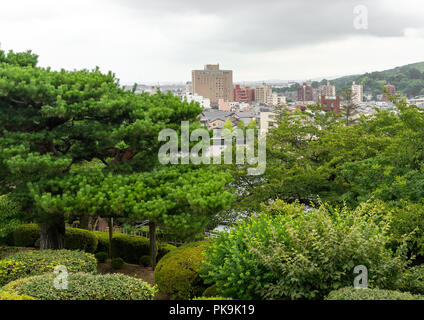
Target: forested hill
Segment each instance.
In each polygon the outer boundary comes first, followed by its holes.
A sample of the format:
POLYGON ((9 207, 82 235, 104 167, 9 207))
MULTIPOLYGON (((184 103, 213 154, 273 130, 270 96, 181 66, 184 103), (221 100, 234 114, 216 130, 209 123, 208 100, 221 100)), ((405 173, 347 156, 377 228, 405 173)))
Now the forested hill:
MULTIPOLYGON (((337 90, 337 94, 339 94, 345 89, 351 87, 353 81, 364 86, 364 93, 372 93, 374 97, 377 95, 382 93, 382 86, 389 82, 396 86, 397 92, 408 96, 409 97, 413 97, 424 94, 424 62, 416 63, 407 65, 388 70, 376 72, 367 73, 360 75, 355 75, 347 76, 332 80, 331 83, 335 85, 337 90)), ((326 80, 321 81, 325 84, 326 80)))

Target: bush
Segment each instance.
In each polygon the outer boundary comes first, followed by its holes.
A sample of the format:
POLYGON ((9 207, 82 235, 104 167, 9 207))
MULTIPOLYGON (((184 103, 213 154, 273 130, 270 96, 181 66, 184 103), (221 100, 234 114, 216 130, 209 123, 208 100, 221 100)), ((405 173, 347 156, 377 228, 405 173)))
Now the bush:
POLYGON ((34 298, 29 296, 23 295, 19 295, 14 293, 4 292, 0 292, 0 301, 4 301, 5 300, 9 301, 18 300, 37 300, 34 298))
POLYGON ((25 224, 16 228, 13 233, 14 245, 14 246, 21 247, 35 247, 35 243, 40 237, 40 229, 39 225, 35 224, 25 224))
POLYGON ((21 224, 19 217, 20 213, 21 213, 21 209, 18 204, 11 200, 8 195, 0 195, 0 243, 4 244, 8 244, 8 237, 13 231, 17 227, 21 224))
POLYGON ((115 258, 111 260, 111 267, 116 270, 122 269, 122 268, 124 264, 124 260, 121 258, 115 258))
POLYGON ((74 250, 80 250, 91 253, 95 253, 98 245, 98 240, 94 233, 87 230, 72 228, 66 228, 65 240, 64 245, 65 249, 74 250))
POLYGON ((3 288, 6 292, 28 295, 40 300, 153 300, 155 290, 151 286, 139 279, 120 274, 97 275, 80 273, 72 274, 68 274, 68 286, 67 290, 57 290, 54 286, 54 280, 56 275, 52 273, 48 273, 43 275, 21 279, 10 283, 3 288))
POLYGON ((96 252, 109 252, 109 234, 105 232, 93 232, 93 235, 97 238, 98 242, 97 248, 96 252))
POLYGON ((419 265, 421 266, 416 266, 409 269, 404 273, 402 279, 401 284, 399 290, 413 293, 414 294, 420 294, 424 295, 424 265, 419 265))
MULTIPOLYGON (((150 243, 149 239, 140 236, 132 235, 128 235, 120 233, 115 233, 112 240, 112 257, 118 257, 116 256, 122 257, 125 262, 133 264, 138 264, 142 256, 150 255, 150 243)), ((158 260, 172 250, 176 248, 176 247, 166 243, 158 242, 158 260)))
POLYGON ((408 292, 403 292, 387 290, 375 289, 356 289, 352 287, 347 287, 331 292, 325 300, 424 300, 424 296, 414 295, 408 292))
POLYGON ((151 266, 151 257, 149 256, 142 256, 140 259, 139 264, 144 267, 147 267, 151 266))
POLYGON ((99 252, 95 254, 95 256, 98 262, 103 263, 107 260, 108 256, 108 253, 104 252, 99 252))
POLYGON ((206 286, 201 278, 199 274, 201 264, 204 259, 203 254, 205 250, 205 246, 210 243, 204 241, 188 244, 173 250, 162 258, 157 265, 154 275, 155 283, 158 287, 159 293, 166 296, 171 299, 191 299, 202 294, 206 288, 206 286))
POLYGON ((50 272, 53 273, 55 267, 61 265, 66 266, 69 273, 83 272, 88 273, 96 273, 97 269, 97 262, 94 255, 84 252, 64 250, 45 250, 41 251, 35 250, 29 250, 20 252, 8 257, 7 260, 0 260, 0 286, 16 279, 50 272))
POLYGON ((217 297, 200 297, 192 299, 194 301, 211 300, 218 300, 223 301, 228 300, 232 300, 231 298, 217 297))
POLYGON ((217 284, 213 285, 207 288, 203 293, 203 297, 215 297, 217 294, 216 289, 216 285, 217 284))
POLYGON ((257 216, 238 224, 230 233, 221 233, 206 253, 206 261, 201 275, 210 283, 217 283, 217 295, 239 299, 276 299, 322 299, 331 291, 352 285, 355 276, 353 273, 355 266, 364 265, 369 269, 369 286, 387 289, 396 288, 407 263, 405 257, 399 253, 395 255, 387 247, 390 240, 387 234, 388 222, 379 213, 380 207, 367 204, 361 205, 354 212, 347 209, 336 209, 325 206, 306 212, 303 207, 297 204, 288 205, 278 199, 257 216))

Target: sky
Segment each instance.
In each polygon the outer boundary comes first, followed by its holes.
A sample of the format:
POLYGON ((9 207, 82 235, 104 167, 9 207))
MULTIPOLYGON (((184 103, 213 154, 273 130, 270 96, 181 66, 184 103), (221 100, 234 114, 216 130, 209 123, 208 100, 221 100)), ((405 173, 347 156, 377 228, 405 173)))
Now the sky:
POLYGON ((56 69, 92 69, 98 66, 104 72, 113 71, 123 84, 146 84, 190 81, 192 69, 202 69, 205 64, 220 64, 221 68, 234 70, 234 82, 278 80, 301 80, 340 76, 387 69, 406 64, 424 61, 424 5, 422 0, 273 0, 121 0, 15 0, 2 2, 0 9, 0 41, 2 49, 18 51, 31 50, 39 55, 39 65, 56 69))

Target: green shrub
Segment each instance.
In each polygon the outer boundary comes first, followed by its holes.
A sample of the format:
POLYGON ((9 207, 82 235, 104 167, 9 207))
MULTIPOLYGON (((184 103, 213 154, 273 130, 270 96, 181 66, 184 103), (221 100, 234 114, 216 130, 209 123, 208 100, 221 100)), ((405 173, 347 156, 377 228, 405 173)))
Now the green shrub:
POLYGON ((0 292, 0 301, 4 301, 5 300, 9 301, 18 300, 37 300, 34 298, 29 296, 23 295, 19 295, 14 293, 4 292, 0 292))
MULTIPOLYGON (((120 233, 115 233, 112 240, 112 257, 122 257, 125 262, 133 264, 138 264, 142 256, 150 255, 150 243, 149 239, 140 236, 132 235, 128 235, 120 233)), ((158 242, 158 260, 172 250, 176 248, 176 247, 166 243, 158 242)))
POLYGON ((99 252, 95 254, 95 256, 98 262, 103 263, 107 260, 108 256, 108 253, 104 252, 99 252))
POLYGON ((25 224, 16 228, 13 233, 14 245, 14 246, 21 247, 35 247, 35 243, 40 237, 40 229, 39 225, 35 224, 25 224))
POLYGON ((85 252, 64 250, 45 250, 41 251, 37 250, 30 250, 26 251, 22 251, 10 256, 5 260, 0 260, 0 286, 16 279, 46 273, 53 273, 55 266, 65 265, 69 273, 83 272, 88 273, 96 273, 97 269, 97 262, 94 255, 85 252))
POLYGON ((21 210, 20 206, 15 202, 10 199, 8 195, 0 195, 0 243, 10 245, 8 237, 21 223, 19 217, 21 210))
POLYGON ((399 290, 413 293, 414 294, 420 294, 424 295, 424 265, 419 265, 421 266, 416 266, 409 269, 404 272, 399 290))
POLYGON ((109 234, 105 232, 93 232, 93 235, 97 238, 98 242, 97 248, 96 252, 109 252, 109 234))
POLYGON ((211 286, 206 289, 203 293, 203 297, 215 297, 217 295, 216 288, 216 284, 215 284, 211 286))
POLYGON ((203 255, 205 247, 210 242, 201 242, 191 243, 173 250, 162 258, 157 265, 154 275, 156 285, 158 286, 159 294, 164 295, 172 299, 191 299, 202 294, 207 287, 204 283, 199 274, 201 264, 204 259, 203 255))
POLYGON ((21 279, 10 283, 3 288, 6 292, 28 295, 40 300, 153 300, 154 294, 154 288, 141 280, 120 274, 95 275, 91 274, 77 273, 68 275, 68 286, 67 290, 59 290, 54 287, 54 280, 56 275, 52 273, 21 279))
POLYGON ((229 300, 234 300, 230 298, 218 297, 200 297, 192 299, 194 301, 211 300, 218 300, 222 301, 229 300))
POLYGON ((121 258, 115 258, 111 260, 111 267, 116 270, 122 269, 122 268, 124 264, 124 260, 121 258))
POLYGON ((139 264, 144 267, 147 267, 151 266, 151 257, 149 256, 142 256, 140 259, 139 264))
POLYGON ((306 212, 303 207, 297 204, 288 205, 278 199, 257 216, 238 224, 230 233, 221 233, 206 253, 206 260, 202 273, 208 283, 217 283, 217 295, 239 299, 276 299, 322 299, 331 291, 352 285, 355 276, 353 272, 356 265, 364 265, 369 269, 369 286, 387 289, 396 288, 407 263, 403 255, 393 253, 387 247, 390 240, 387 234, 388 222, 381 215, 380 207, 367 204, 361 205, 354 211, 331 208, 323 205, 319 208, 306 212))
POLYGON ((414 295, 408 292, 393 291, 389 290, 373 289, 356 289, 353 287, 347 287, 334 291, 330 292, 326 300, 424 300, 424 296, 414 295))
POLYGON ((91 253, 95 253, 98 245, 98 240, 94 233, 87 230, 72 228, 66 228, 65 240, 64 245, 65 249, 74 250, 80 250, 91 253))

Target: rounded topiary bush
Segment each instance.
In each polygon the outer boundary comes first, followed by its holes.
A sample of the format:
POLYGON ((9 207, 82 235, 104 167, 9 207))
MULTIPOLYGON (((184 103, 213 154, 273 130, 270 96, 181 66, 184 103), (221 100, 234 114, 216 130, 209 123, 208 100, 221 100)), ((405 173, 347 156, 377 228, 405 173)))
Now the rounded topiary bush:
POLYGON ((26 295, 33 297, 39 300, 153 300, 155 290, 150 285, 139 279, 120 274, 95 275, 91 274, 77 273, 68 275, 68 288, 64 290, 59 290, 54 287, 54 280, 57 275, 51 273, 43 275, 20 279, 10 283, 3 288, 7 292, 26 295))
POLYGON ((326 300, 424 300, 424 296, 420 295, 414 295, 408 292, 404 292, 388 290, 372 289, 356 289, 353 287, 347 287, 332 292, 327 296, 326 300))
POLYGON ((154 275, 155 283, 157 286, 160 294, 171 299, 191 299, 202 294, 207 287, 203 281, 199 274, 202 262, 204 259, 203 254, 209 242, 204 241, 202 242, 197 242, 186 245, 173 250, 162 258, 157 265, 154 275))
POLYGON ((99 252, 95 254, 95 256, 98 262, 103 263, 107 260, 108 256, 108 253, 104 252, 99 252))
POLYGON ((40 237, 40 229, 39 225, 35 224, 25 224, 19 226, 14 230, 13 235, 13 240, 14 246, 21 247, 35 247, 36 240, 37 241, 40 237))
POLYGON ((121 258, 115 258, 111 260, 111 267, 116 270, 122 269, 122 268, 124 264, 124 260, 121 258))
POLYGON ((82 250, 86 252, 92 253, 96 252, 98 244, 98 240, 94 233, 87 230, 72 228, 66 228, 65 240, 64 245, 65 249, 74 250, 82 250))
POLYGON ((93 254, 78 251, 62 250, 44 250, 40 251, 36 250, 29 250, 27 251, 22 251, 10 256, 5 260, 0 260, 0 284, 5 284, 16 279, 46 273, 53 273, 56 266, 65 266, 70 274, 79 272, 90 273, 97 273, 97 261, 93 254))
POLYGON ((37 300, 34 298, 29 296, 23 295, 19 295, 15 293, 5 292, 0 292, 0 301, 4 301, 5 300, 9 301, 18 300, 37 300))
POLYGON ((140 259, 139 264, 144 267, 147 267, 151 266, 151 257, 149 256, 142 256, 140 259))

